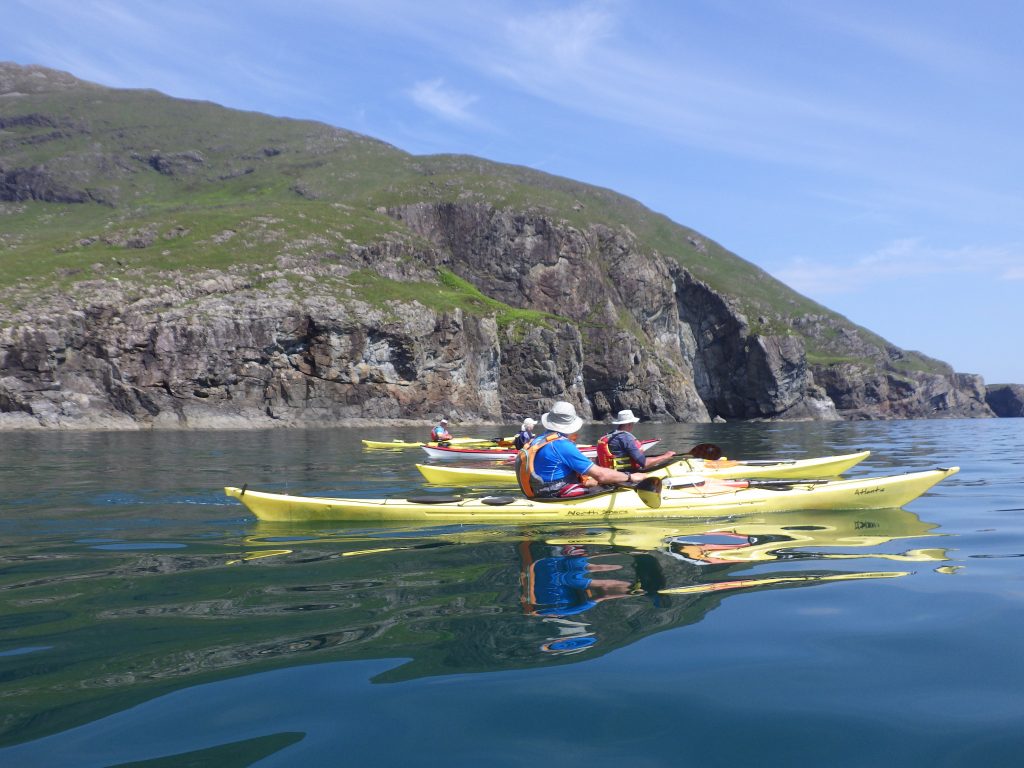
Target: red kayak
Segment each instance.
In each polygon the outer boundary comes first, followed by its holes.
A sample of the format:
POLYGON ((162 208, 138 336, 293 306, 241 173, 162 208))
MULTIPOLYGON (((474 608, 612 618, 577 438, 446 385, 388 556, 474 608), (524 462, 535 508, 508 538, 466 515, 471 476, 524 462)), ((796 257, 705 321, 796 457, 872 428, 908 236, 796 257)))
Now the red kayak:
MULTIPOLYGON (((494 461, 513 460, 518 452, 514 448, 500 447, 488 448, 449 446, 447 447, 422 445, 422 449, 432 458, 494 461)), ((595 458, 597 449, 595 445, 577 446, 583 454, 590 458, 595 458)), ((654 439, 640 441, 641 448, 645 451, 660 441, 654 439)))

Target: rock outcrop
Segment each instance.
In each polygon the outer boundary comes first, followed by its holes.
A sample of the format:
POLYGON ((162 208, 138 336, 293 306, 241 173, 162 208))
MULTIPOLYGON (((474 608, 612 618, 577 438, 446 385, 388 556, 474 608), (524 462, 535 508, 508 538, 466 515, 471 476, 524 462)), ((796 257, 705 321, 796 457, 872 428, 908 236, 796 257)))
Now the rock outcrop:
POLYGON ((987 385, 985 397, 986 402, 993 412, 1000 417, 1024 417, 1024 385, 1012 384, 987 385))

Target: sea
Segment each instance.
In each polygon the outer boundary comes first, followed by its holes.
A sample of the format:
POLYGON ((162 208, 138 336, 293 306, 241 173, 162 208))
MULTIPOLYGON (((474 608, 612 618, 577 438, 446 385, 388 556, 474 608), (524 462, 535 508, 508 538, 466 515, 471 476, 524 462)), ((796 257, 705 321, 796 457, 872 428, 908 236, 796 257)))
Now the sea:
MULTIPOLYGON (((736 766, 1018 766, 1024 763, 1024 419, 820 423, 638 424, 635 433, 680 452, 707 441, 740 460, 794 459, 871 450, 849 477, 957 466, 962 470, 902 509, 842 512, 823 510, 644 522, 589 520, 571 525, 264 524, 222 492, 227 484, 294 494, 375 497, 487 490, 426 488, 415 463, 429 460, 421 450, 364 450, 360 438, 418 440, 428 429, 350 428, 254 431, 0 432, 0 765, 6 768, 144 766, 736 766)), ((452 426, 458 433, 487 437, 514 433, 515 426, 452 426)), ((591 424, 582 436, 593 441, 602 429, 591 424)))

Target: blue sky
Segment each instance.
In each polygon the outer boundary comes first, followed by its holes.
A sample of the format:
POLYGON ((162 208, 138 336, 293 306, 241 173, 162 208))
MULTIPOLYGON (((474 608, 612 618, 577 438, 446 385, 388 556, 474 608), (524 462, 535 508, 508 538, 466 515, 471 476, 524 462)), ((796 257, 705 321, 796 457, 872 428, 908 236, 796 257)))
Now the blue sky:
POLYGON ((108 86, 153 88, 173 96, 210 100, 226 106, 324 122, 371 135, 415 154, 462 153, 523 165, 614 189, 710 237, 803 293, 904 348, 919 350, 992 383, 1024 383, 1024 142, 1024 4, 1013 0, 680 0, 673 2, 614 0, 437 0, 312 0, 231 2, 188 0, 3 0, 0 59, 54 67, 108 86))

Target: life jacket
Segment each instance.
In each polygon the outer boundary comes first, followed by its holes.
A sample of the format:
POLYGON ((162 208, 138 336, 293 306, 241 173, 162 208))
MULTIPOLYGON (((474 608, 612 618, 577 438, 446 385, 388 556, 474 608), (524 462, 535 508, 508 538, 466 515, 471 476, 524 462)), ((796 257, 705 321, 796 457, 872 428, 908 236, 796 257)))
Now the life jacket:
POLYGON ((532 441, 519 450, 516 457, 515 468, 517 481, 521 490, 526 497, 531 499, 540 496, 550 496, 570 483, 578 483, 580 479, 574 480, 571 476, 548 482, 542 479, 535 471, 534 464, 537 453, 546 446, 559 439, 567 439, 564 435, 552 432, 546 435, 541 439, 532 441))
POLYGON ((596 446, 597 450, 596 459, 596 463, 600 466, 614 469, 620 471, 626 471, 642 469, 632 458, 629 454, 622 456, 617 456, 612 453, 609 444, 610 438, 616 433, 611 433, 605 435, 598 439, 596 446))
MULTIPOLYGON (((522 430, 514 437, 513 445, 518 451, 531 442, 534 436, 529 430, 522 430)), ((508 441, 500 441, 504 443, 508 441)))

